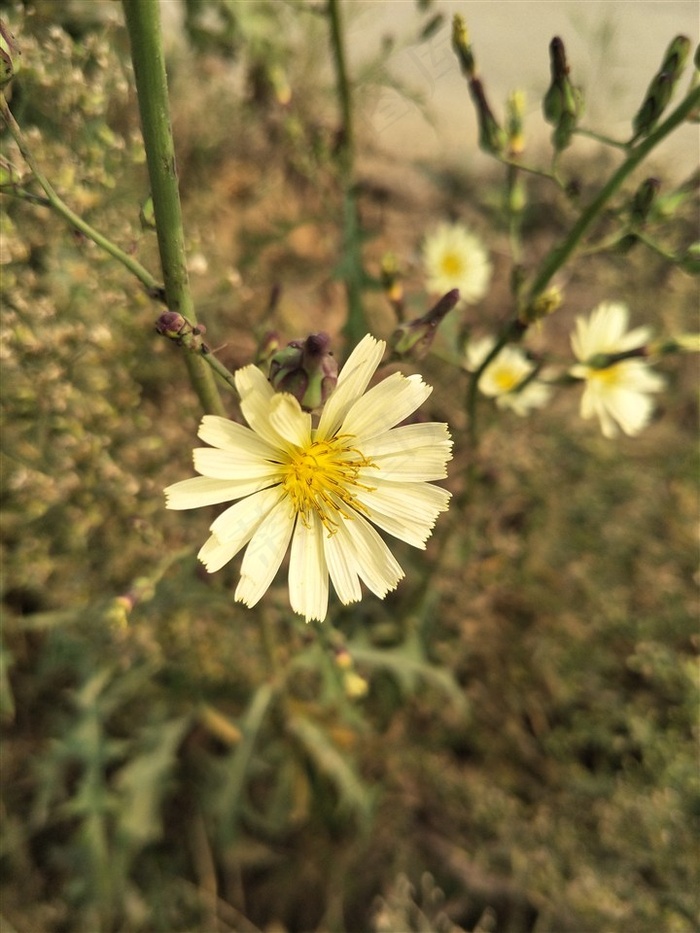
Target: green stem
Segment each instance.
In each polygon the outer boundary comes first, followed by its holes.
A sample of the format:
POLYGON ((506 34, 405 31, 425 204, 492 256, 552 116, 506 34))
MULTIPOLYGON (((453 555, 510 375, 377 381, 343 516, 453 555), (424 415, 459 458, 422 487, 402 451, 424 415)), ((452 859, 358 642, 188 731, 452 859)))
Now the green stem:
MULTIPOLYGON (((122 0, 130 43, 141 122, 148 167, 167 305, 170 310, 180 313, 190 324, 197 325, 196 316, 187 275, 185 242, 170 116, 160 20, 160 4, 154 0, 122 0)), ((224 415, 225 411, 211 371, 200 356, 187 353, 185 357, 191 383, 204 410, 209 413, 224 415)))
POLYGON ((620 141, 588 129, 578 127, 574 129, 574 134, 577 135, 593 139, 603 144, 623 150, 628 150, 628 142, 620 141))
POLYGON ((642 232, 634 232, 638 241, 643 244, 649 249, 670 263, 677 264, 681 261, 681 257, 669 251, 642 232))
POLYGON ((367 327, 362 302, 362 291, 365 280, 361 250, 361 228, 354 185, 354 130, 351 87, 347 71, 344 47, 340 0, 328 0, 327 8, 330 27, 331 50, 335 69, 337 95, 341 112, 341 135, 337 156, 344 192, 343 225, 343 273, 348 301, 348 317, 344 330, 345 335, 351 346, 356 344, 367 331, 367 327))
POLYGON ((599 193, 584 211, 572 228, 565 240, 548 254, 525 296, 526 306, 544 290, 552 278, 571 256, 585 233, 600 213, 607 202, 632 172, 661 141, 680 124, 685 121, 690 114, 700 103, 700 87, 690 92, 666 120, 643 141, 631 148, 626 159, 614 173, 599 193))
POLYGON ((340 7, 340 0, 328 0, 328 13, 330 22, 331 46, 335 70, 337 94, 341 109, 342 131, 342 137, 339 149, 339 158, 346 177, 352 175, 354 154, 354 131, 352 105, 351 88, 348 76, 343 41, 343 31, 340 7))
POLYGON ((506 210, 508 218, 510 248, 512 261, 515 265, 519 265, 522 260, 522 244, 521 237, 522 211, 517 210, 513 210, 512 199, 518 183, 518 168, 512 164, 508 164, 506 171, 506 210))
MULTIPOLYGON (((96 230, 70 209, 60 197, 41 170, 30 149, 19 126, 13 116, 4 95, 0 93, 0 112, 25 161, 30 168, 34 177, 45 193, 48 204, 54 211, 76 229, 127 268, 144 286, 151 295, 157 294, 161 287, 154 277, 139 263, 96 230)), ((26 193, 21 197, 37 200, 26 193)))

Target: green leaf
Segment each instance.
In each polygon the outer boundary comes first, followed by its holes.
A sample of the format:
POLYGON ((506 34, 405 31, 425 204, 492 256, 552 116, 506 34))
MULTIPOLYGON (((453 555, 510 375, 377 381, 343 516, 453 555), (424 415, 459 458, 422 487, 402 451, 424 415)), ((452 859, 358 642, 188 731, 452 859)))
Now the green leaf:
POLYGON ((325 731, 308 719, 300 716, 294 716, 288 722, 289 731, 294 735, 319 771, 332 782, 338 793, 339 810, 357 815, 361 824, 368 825, 371 816, 374 796, 363 782, 356 770, 331 740, 325 731))
POLYGON ((140 849, 161 837, 162 831, 161 803, 168 789, 177 758, 177 750, 191 719, 186 716, 163 723, 158 723, 150 727, 145 738, 146 749, 134 758, 119 771, 115 784, 119 797, 119 831, 133 848, 140 849))

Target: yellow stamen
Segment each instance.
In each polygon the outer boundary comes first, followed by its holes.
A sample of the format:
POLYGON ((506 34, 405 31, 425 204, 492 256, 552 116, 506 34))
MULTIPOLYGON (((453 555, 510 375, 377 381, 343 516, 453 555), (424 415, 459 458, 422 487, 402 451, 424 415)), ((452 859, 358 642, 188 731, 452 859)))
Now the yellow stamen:
POLYGON ((362 489, 369 491, 373 488, 357 481, 360 468, 376 466, 371 461, 350 445, 351 437, 339 436, 328 440, 312 441, 307 447, 295 449, 289 456, 288 462, 283 465, 283 487, 290 499, 294 513, 300 515, 303 522, 308 525, 311 511, 315 511, 330 535, 336 530, 339 515, 350 520, 354 511, 366 512, 365 507, 356 499, 356 491, 362 489))

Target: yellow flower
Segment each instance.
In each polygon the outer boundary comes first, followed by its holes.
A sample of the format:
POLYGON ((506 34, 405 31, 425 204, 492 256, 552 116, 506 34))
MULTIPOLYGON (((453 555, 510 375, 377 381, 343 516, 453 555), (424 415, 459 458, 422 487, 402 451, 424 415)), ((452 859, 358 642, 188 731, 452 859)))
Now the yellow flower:
MULTIPOLYGON (((521 416, 526 416, 532 409, 541 407, 547 403, 551 395, 551 388, 536 378, 519 388, 533 373, 535 366, 517 346, 505 345, 494 360, 485 368, 479 380, 479 389, 484 395, 494 398, 498 407, 511 410, 521 416)), ((489 336, 476 341, 471 341, 467 348, 466 357, 466 368, 471 371, 476 371, 494 346, 494 339, 489 336)))
POLYGON ((650 368, 647 362, 639 358, 626 359, 602 368, 592 364, 598 357, 627 352, 643 346, 650 340, 650 330, 643 326, 627 333, 628 310, 625 305, 617 303, 602 303, 586 318, 577 317, 575 333, 570 337, 574 354, 580 362, 571 368, 570 373, 577 378, 584 379, 586 383, 581 403, 582 418, 598 417, 603 434, 610 438, 617 436, 620 427, 628 436, 636 435, 648 424, 653 410, 653 402, 649 395, 663 389, 664 380, 650 368))
POLYGON ((478 237, 461 224, 449 224, 443 223, 425 240, 423 247, 423 259, 427 277, 426 288, 431 293, 443 295, 454 288, 459 288, 461 300, 468 304, 475 304, 485 295, 490 282, 491 268, 486 251, 478 237))
POLYGON ((247 427, 217 416, 204 416, 198 435, 213 447, 194 450, 194 466, 201 476, 175 483, 165 490, 169 509, 189 509, 238 499, 211 524, 211 535, 197 555, 211 573, 219 569, 247 545, 234 598, 252 608, 270 586, 291 543, 288 580, 291 608, 308 619, 324 619, 329 600, 329 577, 342 604, 361 599, 360 580, 380 599, 396 587, 404 573, 374 526, 414 546, 424 548, 439 513, 447 509, 450 493, 430 482, 445 477, 452 443, 445 423, 400 424, 426 400, 432 389, 418 377, 395 373, 365 392, 383 356, 385 344, 368 335, 355 348, 339 375, 337 385, 326 402, 316 426, 292 395, 275 392, 260 370, 251 365, 236 371, 235 378, 247 427))

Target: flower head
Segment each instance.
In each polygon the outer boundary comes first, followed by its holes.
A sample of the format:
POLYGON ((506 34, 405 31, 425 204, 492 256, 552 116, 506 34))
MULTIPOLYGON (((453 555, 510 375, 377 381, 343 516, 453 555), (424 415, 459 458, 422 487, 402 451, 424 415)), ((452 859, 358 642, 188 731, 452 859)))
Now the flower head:
MULTIPOLYGON (((551 387, 531 377, 535 369, 535 364, 527 358, 524 352, 518 347, 508 345, 503 347, 494 360, 486 366, 479 381, 479 390, 487 396, 495 398, 498 407, 510 409, 520 416, 526 416, 532 409, 541 407, 547 403, 551 395, 551 387)), ((466 368, 471 371, 476 371, 496 344, 491 336, 470 342, 467 348, 466 359, 466 368)))
POLYGON ((602 366, 595 364, 603 357, 622 353, 642 347, 650 340, 649 328, 641 327, 627 332, 628 308, 620 303, 602 303, 586 318, 577 317, 575 333, 571 337, 573 352, 580 362, 570 369, 572 375, 586 382, 581 404, 582 418, 598 417, 603 434, 610 438, 615 437, 621 428, 627 435, 634 436, 646 426, 654 409, 650 394, 660 391, 664 385, 662 377, 652 371, 648 363, 639 358, 625 359, 602 366))
POLYGON ((292 609, 310 619, 324 619, 328 608, 329 580, 344 605, 361 599, 360 579, 380 599, 396 587, 404 573, 374 526, 414 546, 424 548, 439 513, 447 509, 451 494, 429 482, 445 477, 452 443, 445 423, 400 424, 426 400, 432 389, 418 377, 395 373, 365 392, 384 352, 385 344, 368 335, 356 346, 339 375, 337 385, 326 402, 316 426, 293 395, 277 393, 253 364, 236 371, 235 378, 247 427, 217 416, 204 416, 198 436, 213 446, 194 450, 194 466, 201 476, 175 483, 165 490, 169 509, 185 509, 237 500, 211 524, 211 535, 197 555, 210 573, 218 570, 247 545, 234 598, 252 608, 272 583, 290 544, 289 592, 292 609))
POLYGON ((443 223, 425 240, 423 247, 423 257, 427 280, 426 286, 429 293, 444 294, 455 288, 459 288, 461 300, 468 304, 476 304, 485 294, 490 283, 491 268, 486 251, 478 237, 461 224, 449 224, 443 223))

